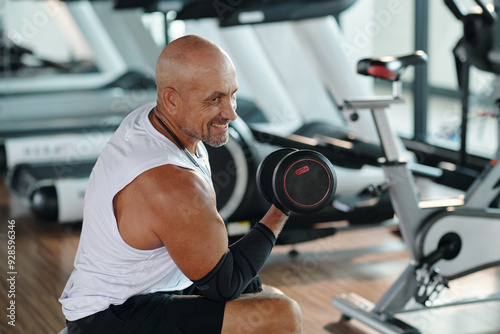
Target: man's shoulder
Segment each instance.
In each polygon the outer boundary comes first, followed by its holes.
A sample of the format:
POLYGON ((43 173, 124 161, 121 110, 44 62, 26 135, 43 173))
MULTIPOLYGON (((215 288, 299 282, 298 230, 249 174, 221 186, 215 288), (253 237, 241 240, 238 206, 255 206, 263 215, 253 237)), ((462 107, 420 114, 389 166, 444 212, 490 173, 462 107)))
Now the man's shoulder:
POLYGON ((136 109, 133 110, 123 119, 122 124, 141 115, 153 109, 156 105, 156 101, 153 101, 136 108, 136 109))
POLYGON ((143 181, 152 182, 157 185, 162 187, 166 185, 175 186, 174 188, 165 188, 166 191, 181 190, 191 187, 199 186, 201 184, 205 184, 206 182, 202 176, 193 169, 173 164, 164 164, 145 171, 139 176, 140 180, 138 181, 143 181))

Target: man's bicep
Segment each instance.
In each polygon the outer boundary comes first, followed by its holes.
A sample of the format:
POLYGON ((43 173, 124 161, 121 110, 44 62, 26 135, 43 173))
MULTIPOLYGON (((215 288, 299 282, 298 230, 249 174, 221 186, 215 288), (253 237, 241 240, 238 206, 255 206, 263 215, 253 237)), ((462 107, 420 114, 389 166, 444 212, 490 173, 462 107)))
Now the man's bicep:
POLYGON ((196 280, 203 277, 214 268, 227 249, 227 234, 224 223, 216 208, 215 196, 209 184, 194 172, 185 170, 176 172, 175 180, 157 200, 158 212, 164 219, 160 219, 155 231, 167 249, 172 258, 177 265, 189 279, 196 280))

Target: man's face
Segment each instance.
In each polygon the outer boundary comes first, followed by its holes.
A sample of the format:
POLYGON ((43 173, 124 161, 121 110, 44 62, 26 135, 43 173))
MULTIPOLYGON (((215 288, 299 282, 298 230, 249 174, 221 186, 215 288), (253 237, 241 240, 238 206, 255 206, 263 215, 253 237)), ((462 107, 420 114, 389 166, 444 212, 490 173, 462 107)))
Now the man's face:
POLYGON ((183 112, 184 116, 180 121, 180 127, 183 132, 189 136, 196 138, 213 147, 219 147, 225 144, 228 140, 228 126, 229 122, 237 118, 236 109, 236 93, 238 86, 235 69, 229 61, 219 64, 215 64, 210 67, 196 70, 196 78, 187 84, 188 88, 181 96, 184 108, 183 112))

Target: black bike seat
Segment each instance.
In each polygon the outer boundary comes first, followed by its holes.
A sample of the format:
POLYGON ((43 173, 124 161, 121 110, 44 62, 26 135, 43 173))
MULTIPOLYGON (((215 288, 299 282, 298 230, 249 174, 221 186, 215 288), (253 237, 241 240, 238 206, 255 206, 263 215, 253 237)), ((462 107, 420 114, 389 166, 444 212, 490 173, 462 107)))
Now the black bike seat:
POLYGON ((359 61, 357 67, 357 72, 363 75, 370 76, 390 81, 398 81, 405 68, 411 65, 425 64, 427 61, 427 56, 425 52, 421 51, 417 51, 414 53, 409 55, 397 57, 391 56, 375 58, 367 58, 359 61))

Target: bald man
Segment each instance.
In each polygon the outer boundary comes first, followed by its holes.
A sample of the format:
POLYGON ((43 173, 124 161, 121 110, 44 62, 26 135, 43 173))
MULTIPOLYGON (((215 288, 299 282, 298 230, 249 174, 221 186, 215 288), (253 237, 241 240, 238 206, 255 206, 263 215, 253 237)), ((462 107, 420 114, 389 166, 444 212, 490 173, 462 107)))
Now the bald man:
POLYGON ((216 147, 223 145, 228 141, 228 124, 236 118, 236 93, 238 86, 234 65, 227 54, 216 45, 198 36, 186 36, 170 43, 159 56, 156 69, 157 101, 139 108, 126 117, 101 154, 92 172, 86 193, 81 237, 75 260, 75 266, 60 299, 67 322, 69 333, 170 333, 287 333, 302 333, 302 314, 297 304, 274 288, 262 286, 258 274, 265 263, 279 234, 287 220, 287 210, 273 206, 253 229, 236 243, 229 245, 225 225, 216 208, 216 198, 210 175, 207 152, 203 143, 216 147))

